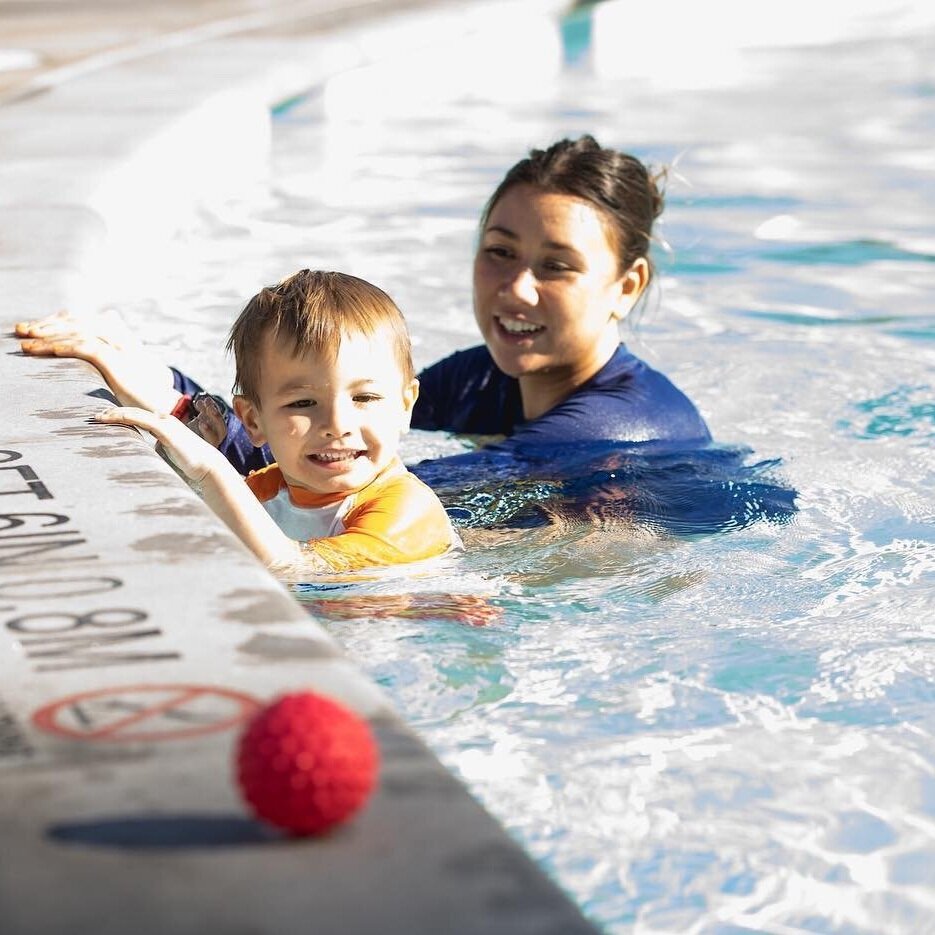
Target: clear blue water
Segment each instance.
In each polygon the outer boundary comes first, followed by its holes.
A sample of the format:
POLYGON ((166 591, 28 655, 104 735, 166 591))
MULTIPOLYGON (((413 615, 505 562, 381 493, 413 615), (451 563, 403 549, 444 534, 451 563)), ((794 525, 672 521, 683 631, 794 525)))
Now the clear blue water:
MULTIPOLYGON (((464 530, 470 551, 400 597, 398 581, 369 586, 366 619, 346 619, 340 596, 309 606, 394 698, 407 720, 598 924, 607 932, 935 933, 935 68, 932 30, 887 16, 885 28, 824 30, 813 43, 798 34, 699 51, 689 67, 654 33, 655 68, 644 72, 626 34, 618 57, 602 58, 620 24, 580 14, 561 28, 543 18, 518 35, 508 27, 456 38, 339 77, 277 115, 270 175, 236 200, 203 205, 201 218, 176 243, 186 262, 168 270, 156 342, 174 347, 175 359, 226 391, 231 373, 216 351, 233 316, 257 287, 304 266, 346 269, 387 287, 408 315, 418 366, 478 341, 470 308, 470 263, 479 209, 504 170, 530 146, 585 132, 670 170, 667 208, 656 245, 659 285, 623 337, 633 350, 667 373, 697 402, 724 450, 748 453, 718 468, 707 494, 723 498, 733 477, 753 512, 728 507, 725 522, 667 524, 617 511, 592 524, 580 509, 558 510, 553 524, 464 530), (771 488, 797 491, 798 513, 770 521, 755 498, 771 488)), ((508 517, 557 495, 554 476, 518 481, 463 477, 462 516, 508 517)), ((404 451, 410 461, 465 450, 461 440, 414 432, 404 451)), ((666 490, 666 465, 629 463, 631 486, 666 490)))

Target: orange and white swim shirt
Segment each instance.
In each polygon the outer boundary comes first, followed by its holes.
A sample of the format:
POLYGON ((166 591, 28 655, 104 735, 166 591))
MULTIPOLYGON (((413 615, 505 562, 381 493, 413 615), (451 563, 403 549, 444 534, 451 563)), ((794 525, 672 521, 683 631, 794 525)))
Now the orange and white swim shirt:
POLYGON ((319 556, 336 571, 409 563, 435 557, 461 545, 440 500, 430 488, 407 470, 399 459, 394 459, 369 485, 349 494, 315 494, 305 489, 289 486, 275 463, 246 477, 248 485, 277 524, 288 537, 305 544, 307 550, 319 556))

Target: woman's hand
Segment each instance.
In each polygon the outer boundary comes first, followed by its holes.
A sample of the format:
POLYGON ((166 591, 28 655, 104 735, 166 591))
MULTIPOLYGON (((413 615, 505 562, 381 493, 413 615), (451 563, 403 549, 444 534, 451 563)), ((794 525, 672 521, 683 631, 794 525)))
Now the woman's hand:
POLYGON ((188 428, 199 435, 214 447, 219 447, 227 437, 227 425, 224 415, 212 395, 206 394, 199 394, 193 398, 192 404, 195 414, 187 423, 188 428))

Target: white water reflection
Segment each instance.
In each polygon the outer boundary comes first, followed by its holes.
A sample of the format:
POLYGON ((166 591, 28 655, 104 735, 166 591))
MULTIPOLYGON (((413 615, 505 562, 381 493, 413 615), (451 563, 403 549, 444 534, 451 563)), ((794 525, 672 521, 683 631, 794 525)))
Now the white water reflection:
POLYGON ((660 0, 637 8, 628 0, 611 0, 596 7, 593 13, 593 32, 589 53, 595 72, 605 79, 638 81, 656 89, 672 91, 723 88, 745 84, 769 90, 769 79, 763 75, 756 51, 870 41, 878 43, 932 29, 935 17, 925 4, 917 2, 882 3, 878 0, 815 2, 811 0, 787 0, 781 4, 746 3, 739 0, 718 0, 689 4, 676 0, 660 0))

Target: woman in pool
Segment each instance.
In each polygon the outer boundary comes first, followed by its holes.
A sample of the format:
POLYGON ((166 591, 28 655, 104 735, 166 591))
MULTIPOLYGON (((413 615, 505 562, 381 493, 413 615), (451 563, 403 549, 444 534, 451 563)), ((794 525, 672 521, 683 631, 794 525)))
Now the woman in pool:
MULTIPOLYGON (((663 197, 645 166, 637 158, 600 146, 591 136, 561 141, 544 150, 534 150, 509 170, 483 211, 473 276, 475 317, 486 344, 453 354, 420 373, 420 394, 411 419, 414 428, 503 437, 489 448, 510 451, 529 443, 550 444, 583 441, 670 441, 695 445, 710 441, 709 431, 693 403, 664 376, 631 354, 620 341, 618 327, 648 286, 653 272, 649 253, 653 223, 662 210, 663 197)), ((81 357, 96 365, 123 404, 174 412, 217 444, 242 474, 265 465, 271 456, 251 445, 230 407, 216 408, 191 379, 165 367, 114 343, 113 336, 82 333, 68 316, 17 325, 25 353, 81 357)))

